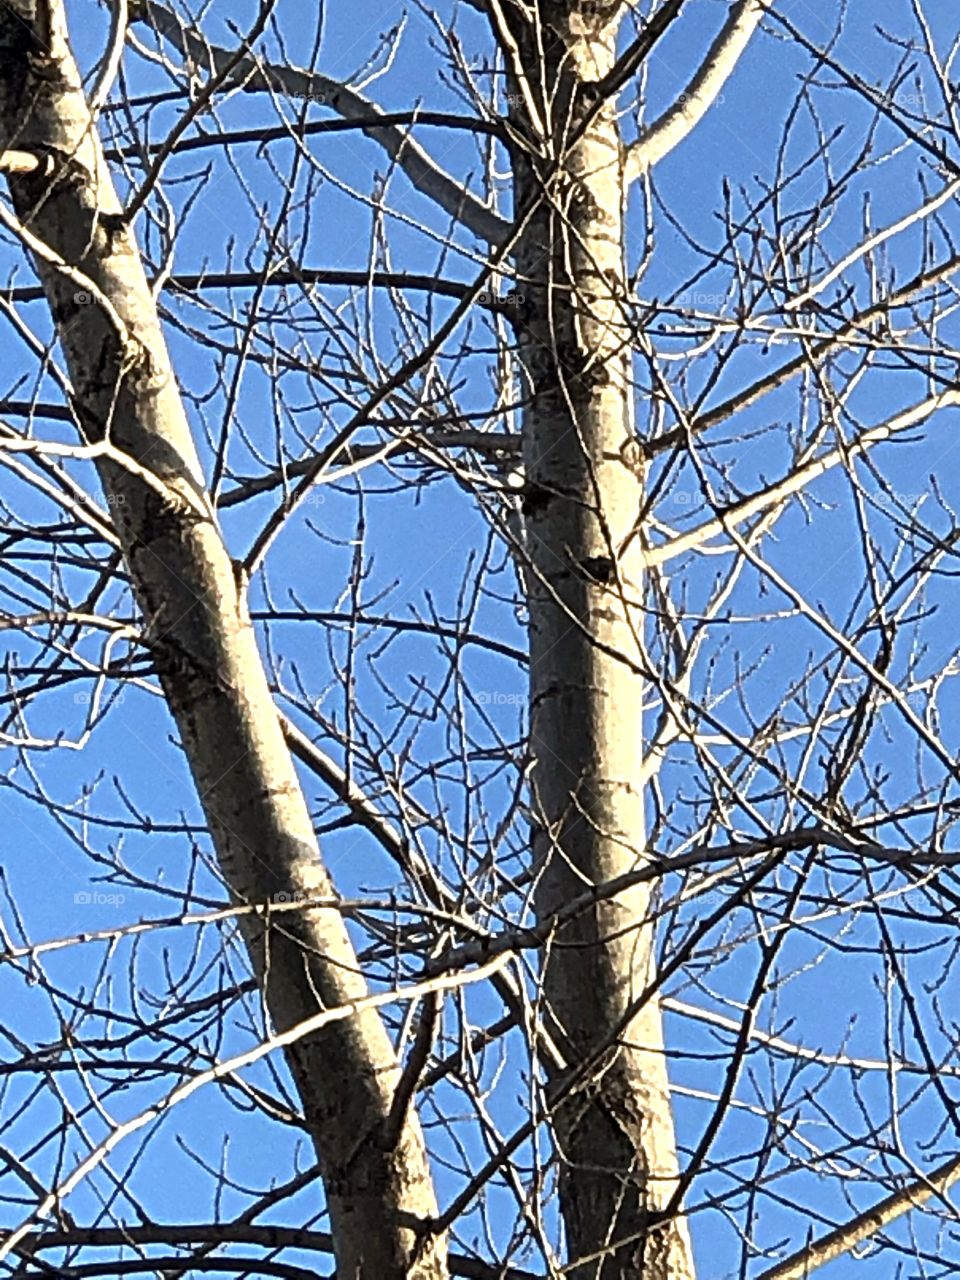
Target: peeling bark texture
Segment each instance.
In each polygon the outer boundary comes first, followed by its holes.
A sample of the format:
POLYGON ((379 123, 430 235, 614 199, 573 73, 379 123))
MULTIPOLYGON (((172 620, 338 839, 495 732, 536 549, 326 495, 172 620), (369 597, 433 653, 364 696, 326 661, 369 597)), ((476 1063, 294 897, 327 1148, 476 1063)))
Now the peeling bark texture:
MULTIPOLYGON (((519 44, 531 97, 548 117, 547 154, 517 169, 516 206, 523 207, 546 187, 547 194, 517 255, 520 280, 529 303, 521 338, 521 393, 533 399, 524 424, 526 542, 530 559, 529 584, 533 855, 538 874, 537 910, 544 918, 589 886, 601 885, 641 864, 645 856, 642 793, 642 679, 641 556, 637 538, 628 538, 641 506, 642 480, 630 463, 630 338, 624 312, 623 153, 613 103, 598 101, 597 84, 613 65, 620 4, 543 3, 519 44)), ((655 973, 654 928, 649 919, 649 889, 644 885, 599 905, 554 937, 544 967, 545 995, 571 1070, 583 1074, 554 1114, 561 1169, 561 1201, 573 1280, 688 1280, 694 1273, 687 1226, 682 1218, 661 1215, 677 1188, 678 1169, 658 1001, 632 1007, 655 973)), ((511 86, 515 124, 524 127, 525 95, 511 86)))
MULTIPOLYGON (((132 231, 125 224, 87 109, 58 8, 41 12, 42 1, 0 10, 0 148, 36 154, 43 162, 34 173, 10 174, 12 201, 50 304, 72 379, 75 409, 88 443, 99 447, 97 460, 145 619, 150 646, 204 808, 223 874, 236 903, 296 902, 332 893, 237 582, 204 489, 202 474, 132 231)), ((377 1012, 369 1010, 296 1041, 287 1057, 317 1150, 327 1190, 339 1275, 344 1280, 437 1280, 447 1274, 443 1239, 431 1238, 418 1250, 416 1224, 435 1215, 436 1207, 421 1130, 415 1118, 407 1118, 390 1150, 387 1120, 400 1071, 391 1042, 377 1012)), ((273 1028, 286 1031, 318 1012, 362 997, 367 990, 339 912, 317 908, 244 916, 245 937, 273 1028)))

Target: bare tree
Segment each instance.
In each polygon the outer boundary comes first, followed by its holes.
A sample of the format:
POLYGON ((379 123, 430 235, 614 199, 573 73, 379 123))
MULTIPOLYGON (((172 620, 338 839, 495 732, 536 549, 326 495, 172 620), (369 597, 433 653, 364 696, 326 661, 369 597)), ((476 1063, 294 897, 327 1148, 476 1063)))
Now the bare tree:
POLYGON ((916 0, 803 15, 781 1, 468 0, 405 12, 331 4, 312 19, 265 0, 254 11, 109 0, 108 23, 89 1, 17 0, 0 10, 0 168, 5 173, 2 572, 9 849, 4 861, 3 1263, 10 1276, 316 1275, 332 1253, 338 1277, 802 1278, 841 1255, 865 1274, 954 1267, 960 1233, 949 1190, 960 1171, 954 1007, 957 641, 949 624, 957 533, 948 435, 957 404, 954 288, 960 159, 955 30, 916 0))

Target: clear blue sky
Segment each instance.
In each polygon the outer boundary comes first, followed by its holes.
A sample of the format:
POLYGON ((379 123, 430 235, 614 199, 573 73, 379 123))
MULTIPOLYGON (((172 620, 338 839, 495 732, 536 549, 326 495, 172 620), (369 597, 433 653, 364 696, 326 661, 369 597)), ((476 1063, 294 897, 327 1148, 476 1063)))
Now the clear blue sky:
MULTIPOLYGON (((731 316, 730 263, 694 280, 705 250, 723 245, 724 179, 736 217, 761 201, 782 167, 807 166, 780 203, 788 227, 815 208, 826 177, 854 163, 871 122, 870 110, 821 70, 809 98, 825 135, 843 129, 824 160, 814 158, 813 116, 802 106, 782 156, 777 151, 808 57, 786 41, 763 34, 696 132, 656 173, 655 248, 639 289, 642 299, 731 316)), ((153 894, 92 884, 87 855, 22 792, 36 789, 29 769, 66 805, 102 772, 94 812, 130 819, 118 789, 161 822, 200 819, 160 698, 129 688, 83 752, 6 753, 0 860, 32 940, 176 910, 153 894)), ((291 608, 290 590, 309 608, 341 611, 361 513, 367 559, 364 597, 376 614, 465 616, 462 588, 484 551, 486 527, 475 501, 451 480, 404 493, 386 468, 364 473, 362 503, 353 484, 324 489, 278 541, 253 603, 291 608)), ((833 920, 826 909, 793 942, 786 965, 798 971, 765 1015, 792 1040, 877 1058, 884 1051, 885 1014, 876 961, 858 949, 877 940, 869 914, 833 920)), ((260 266, 255 203, 275 219, 281 206, 270 156, 289 167, 293 147, 284 141, 267 153, 248 143, 235 149, 239 176, 211 148, 171 161, 165 195, 184 220, 174 263, 179 272, 260 266)), ((730 598, 729 613, 757 620, 711 633, 698 668, 697 696, 727 688, 749 670, 749 693, 718 703, 715 715, 735 734, 784 705, 793 679, 831 646, 774 591, 748 571, 730 598)), ((167 1123, 135 1178, 157 1218, 200 1217, 211 1211, 208 1176, 177 1140, 216 1166, 223 1132, 232 1132, 228 1167, 239 1185, 266 1186, 264 1151, 277 1178, 292 1171, 297 1135, 245 1117, 208 1089, 167 1123)), ((840 468, 782 518, 764 553, 838 628, 851 628, 867 611, 857 511, 840 468)), ((356 72, 394 23, 406 22, 394 57, 366 91, 384 109, 466 110, 438 76, 435 26, 418 7, 332 0, 324 6, 318 67, 333 77, 356 72)), ((371 252, 371 215, 338 184, 367 194, 388 165, 381 151, 357 134, 330 134, 310 143, 324 177, 302 174, 283 231, 293 255, 307 267, 363 269, 371 252)), ((787 1084, 788 1064, 762 1059, 743 1081, 715 1155, 744 1154, 735 1171, 748 1178, 759 1131, 748 1107, 784 1089, 785 1109, 806 1107, 797 1142, 814 1148, 836 1142, 828 1116, 860 1136, 887 1114, 891 1084, 880 1074, 861 1080, 859 1098, 840 1072, 810 1101, 803 1082, 787 1084)), ((793 434, 807 430, 823 408, 820 388, 794 382, 720 431, 730 441, 707 460, 718 501, 754 490, 789 464, 793 434)), ((824 255, 835 262, 855 243, 863 225, 886 226, 922 201, 917 152, 881 123, 870 156, 845 178, 847 189, 820 236, 824 255)), ((956 497, 955 412, 946 411, 910 442, 877 454, 883 482, 865 476, 864 485, 889 513, 890 495, 924 497, 932 531, 947 532, 930 476, 947 502, 956 497)), ((408 635, 355 673, 357 714, 387 733, 405 717, 381 680, 423 705, 449 675, 450 661, 430 642, 408 635)), ((232 330, 188 304, 175 303, 169 338, 208 468, 227 399, 212 350, 195 336, 232 341, 232 330)), ((483 847, 489 833, 462 802, 456 732, 440 714, 419 724, 402 777, 425 808, 446 805, 449 823, 483 847)), ((888 35, 919 39, 907 0, 852 0, 836 58, 872 84, 885 83, 904 51, 888 35)), ((347 711, 333 672, 346 644, 302 623, 279 623, 270 636, 286 691, 302 690, 341 727, 347 711)), ((710 1111, 695 1092, 714 1089, 728 1042, 683 1018, 670 1017, 667 1034, 681 1055, 673 1065, 681 1138, 692 1144, 710 1111)), ((523 670, 502 657, 476 650, 461 665, 483 702, 466 713, 477 742, 515 741, 522 731, 523 670)), ((212 935, 192 954, 194 935, 170 932, 119 949, 115 982, 130 968, 141 986, 163 987, 165 965, 184 970, 184 991, 208 990, 221 976, 198 977, 217 949, 212 935)), ((649 64, 650 115, 683 86, 727 8, 709 0, 693 5, 649 64)), ((230 462, 241 474, 256 474, 276 453, 271 370, 248 363, 239 389, 230 462)), ((945 668, 956 646, 954 585, 948 576, 931 583, 914 610, 932 610, 916 646, 897 649, 891 678, 920 681, 945 668)), ((106 828, 81 829, 72 827, 104 854, 112 847, 143 877, 181 888, 193 857, 189 839, 130 831, 119 844, 106 828)), ((462 234, 452 249, 396 218, 387 219, 392 268, 470 280, 480 247, 462 234)), ((853 388, 845 410, 870 425, 926 394, 923 357, 912 374, 893 356, 853 388)), ((708 772, 680 746, 662 773, 662 791, 676 803, 657 839, 667 852, 693 833, 708 772)), ((380 890, 394 873, 366 837, 351 829, 327 833, 324 852, 344 891, 380 890)), ((893 773, 877 787, 887 806, 914 794, 915 740, 892 715, 865 749, 869 766, 893 773)), ((286 446, 297 455, 313 431, 325 440, 353 405, 322 403, 309 379, 293 374, 282 380, 287 403, 302 413, 281 420, 286 446)), ((683 999, 733 1014, 756 958, 747 948, 673 987, 683 999)), ((287 345, 301 328, 299 354, 333 365, 337 352, 326 344, 331 315, 292 295, 263 329, 287 345)), ((829 1217, 848 1215, 845 1192, 862 1204, 861 1171, 852 1161, 844 1176, 821 1184, 796 1173, 771 1189, 829 1217)), ((7 1027, 29 1041, 57 1038, 57 1018, 9 968, 0 975, 7 1027)), ((522 648, 523 634, 505 567, 488 579, 470 628, 522 648)), ((795 346, 744 342, 706 396, 709 407, 794 353, 795 346)), ((721 1214, 707 1211, 693 1220, 705 1278, 735 1273, 740 1247, 721 1214)), ((80 733, 93 685, 76 683, 30 715, 34 734, 80 733)), ((682 466, 656 514, 674 529, 704 518, 704 495, 689 466, 682 466)), ((305 59, 314 36, 317 8, 300 0, 279 0, 275 21, 288 57, 305 59)), ((358 313, 386 368, 395 367, 408 335, 382 299, 366 312, 361 296, 358 313)), ((719 560, 701 556, 675 568, 676 598, 692 616, 711 592, 719 560)), ((730 814, 731 827, 749 831, 757 811, 769 822, 787 822, 790 807, 744 771, 744 807, 730 814)), ((925 927, 899 922, 901 944, 935 948, 915 961, 922 977, 936 973, 954 930, 936 919, 925 927)), ((918 270, 929 244, 913 229, 878 253, 874 269, 906 280, 918 270)), ((88 947, 50 958, 45 971, 69 990, 93 984, 103 949, 88 947)), ((515 1055, 491 1094, 491 1114, 507 1133, 522 1115, 521 1059, 515 1055)), ((89 66, 105 34, 104 13, 87 0, 73 0, 71 12, 79 55, 89 66)), ((417 135, 449 170, 466 176, 477 155, 457 132, 424 130, 417 135)), ((902 1138, 912 1160, 937 1128, 939 1102, 925 1096, 911 1102, 902 1138)), ((460 403, 474 410, 490 404, 490 363, 477 355, 457 376, 460 403)), ((274 126, 277 112, 262 98, 239 94, 222 111, 228 127, 274 126)), ((387 201, 442 234, 446 221, 394 174, 387 201)), ((213 6, 203 30, 214 40, 251 21, 254 6, 230 0, 213 6)), ((824 6, 780 0, 776 7, 818 44, 828 36, 824 6)), ((761 1210, 760 1245, 771 1249, 799 1224, 772 1196, 761 1210)), ((261 500, 224 519, 231 546, 243 552, 270 504, 261 500)), ((479 16, 460 5, 457 27, 468 62, 490 53, 479 16)), ((471 760, 491 811, 511 795, 516 778, 471 760)), ((919 46, 905 60, 918 67, 899 86, 902 103, 937 91, 919 46)), ((890 1256, 874 1264, 837 1263, 826 1280, 892 1275, 890 1256)), ((11 479, 8 499, 29 519, 51 519, 53 511, 11 479)), ((936 728, 952 751, 959 746, 953 694, 946 688, 936 728)), ((693 398, 714 370, 711 352, 689 365, 680 395, 693 398)), ((154 1092, 150 1084, 109 1098, 113 1116, 133 1115, 154 1092)), ((945 51, 957 23, 950 7, 932 2, 932 34, 945 51)), ((881 553, 892 557, 901 538, 894 523, 873 515, 869 524, 881 553)), ((934 259, 943 256, 957 216, 949 205, 928 237, 934 259)), ((862 892, 852 876, 812 884, 826 903, 862 892)), ((163 89, 164 75, 127 59, 136 93, 163 89)), ((495 1205, 491 1230, 501 1246, 513 1221, 509 1197, 495 1205)), ((821 790, 827 765, 819 754, 805 764, 805 786, 821 790)), ((730 1177, 705 1178, 692 1199, 732 1192, 730 1177)), ((81 1220, 97 1213, 96 1195, 81 1189, 70 1204, 81 1220)), ((861 264, 842 278, 864 302, 870 278, 861 264)), ((644 210, 633 202, 632 267, 639 252, 644 210)), ((425 845, 452 870, 448 842, 426 834, 425 845)), ((799 768, 804 742, 784 745, 782 759, 799 768)), ((6 1143, 17 1148, 36 1120, 26 1116, 6 1143)), ((324 823, 331 817, 317 783, 307 781, 324 823)), ((639 394, 638 430, 651 428, 648 400, 639 394)), ((458 1133, 479 1161, 483 1143, 465 1128, 458 1133)), ((12 397, 20 369, 10 366, 0 388, 12 397)), ((950 319, 935 336, 945 347, 956 340, 950 319)), ((218 896, 212 875, 201 875, 198 892, 218 896)), ((660 332, 664 353, 690 344, 660 332)), ((159 111, 151 134, 159 137, 172 112, 159 111)), ((239 1211, 245 1197, 230 1192, 224 1212, 239 1211)), ((275 32, 262 47, 276 58, 282 41, 275 32)), ((4 639, 4 653, 25 652, 22 640, 4 639)), ((443 1200, 460 1184, 440 1173, 443 1200)), ((250 1077, 275 1089, 266 1065, 250 1077)), ((850 788, 849 803, 867 796, 865 782, 850 788)), ((41 431, 66 439, 65 427, 45 423, 41 431)), ((43 313, 32 303, 29 319, 44 331, 43 313)), ((102 652, 102 636, 87 643, 91 659, 102 652)), ((519 820, 504 842, 522 843, 519 820)), ((18 1085, 7 1108, 30 1096, 18 1085)), ((7 245, 3 269, 20 260, 7 245)), ((456 705, 456 681, 442 705, 456 705)))

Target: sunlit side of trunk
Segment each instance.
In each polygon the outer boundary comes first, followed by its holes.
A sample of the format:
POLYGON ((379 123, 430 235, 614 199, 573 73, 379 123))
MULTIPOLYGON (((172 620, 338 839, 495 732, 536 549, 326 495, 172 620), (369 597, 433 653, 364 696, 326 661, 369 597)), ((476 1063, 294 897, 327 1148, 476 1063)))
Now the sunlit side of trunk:
MULTIPOLYGON (((75 408, 88 443, 101 446, 97 462, 145 621, 147 639, 202 803, 223 874, 236 903, 291 903, 332 895, 307 808, 281 729, 238 583, 204 490, 202 475, 135 241, 123 221, 56 9, 50 18, 0 11, 0 148, 37 158, 37 169, 8 175, 14 207, 43 283, 72 381, 75 408)), ((414 1115, 407 1119, 394 1146, 382 1141, 399 1070, 392 1044, 376 1011, 367 1010, 297 1040, 286 1054, 324 1174, 340 1276, 354 1280, 437 1280, 446 1275, 444 1242, 438 1238, 418 1254, 414 1226, 436 1209, 421 1129, 414 1115)), ((313 908, 245 916, 245 937, 273 1028, 285 1032, 326 1009, 364 997, 367 990, 339 911, 313 908)))
MULTIPOLYGON (((512 85, 513 118, 529 127, 529 99, 549 113, 549 157, 541 166, 518 164, 517 206, 523 208, 547 182, 548 196, 527 232, 517 260, 526 307, 519 327, 522 392, 533 397, 524 423, 525 515, 530 626, 533 855, 538 874, 537 909, 543 918, 584 891, 640 866, 645 858, 643 798, 638 782, 643 757, 641 651, 641 562, 638 539, 625 539, 639 515, 643 483, 631 460, 629 332, 625 320, 623 158, 613 104, 596 102, 595 85, 614 63, 615 23, 558 4, 543 6, 552 13, 522 46, 528 93, 512 85)), ((682 1218, 657 1219, 676 1188, 678 1169, 658 1000, 638 1001, 654 974, 654 927, 649 918, 649 890, 645 885, 603 903, 554 936, 544 966, 545 993, 573 1071, 582 1075, 555 1113, 563 1214, 575 1280, 641 1276, 646 1280, 680 1280, 694 1275, 688 1233, 682 1218)))

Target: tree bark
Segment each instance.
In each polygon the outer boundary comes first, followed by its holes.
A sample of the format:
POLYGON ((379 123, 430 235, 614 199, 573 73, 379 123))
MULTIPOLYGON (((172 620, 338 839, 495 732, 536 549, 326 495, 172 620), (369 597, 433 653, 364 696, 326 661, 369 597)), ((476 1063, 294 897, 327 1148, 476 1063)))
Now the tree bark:
MULTIPOLYGON (((145 622, 148 641, 204 810, 225 880, 235 903, 261 905, 242 919, 245 938, 273 1028, 291 1029, 326 1007, 341 1006, 366 994, 366 986, 340 914, 335 909, 301 908, 271 914, 262 904, 300 902, 332 895, 304 798, 282 733, 239 584, 204 489, 203 476, 132 231, 124 220, 69 50, 60 7, 39 2, 0 10, 0 149, 37 162, 9 166, 8 179, 21 237, 33 253, 72 380, 73 404, 109 499, 145 622)), ((324 1177, 341 1280, 437 1280, 447 1274, 444 1240, 432 1237, 419 1249, 416 1225, 435 1215, 436 1206, 421 1129, 411 1112, 390 1145, 388 1118, 400 1071, 391 1041, 378 1014, 370 1009, 296 1041, 287 1055, 324 1177)))
MULTIPOLYGON (((531 25, 518 40, 526 86, 510 86, 514 121, 529 134, 536 128, 529 101, 550 121, 536 161, 517 162, 516 206, 523 207, 547 190, 518 254, 519 290, 527 300, 520 326, 521 393, 532 398, 523 429, 530 662, 533 846, 539 916, 546 917, 573 897, 641 865, 646 854, 642 788, 642 565, 639 539, 627 537, 641 510, 642 478, 632 462, 630 335, 625 315, 623 154, 613 102, 598 103, 597 84, 614 64, 618 5, 542 3, 538 31, 531 25)), ((648 886, 640 886, 600 905, 557 934, 544 964, 545 997, 577 1081, 555 1112, 555 1131, 561 1170, 561 1204, 574 1280, 640 1277, 649 1280, 687 1280, 694 1272, 685 1220, 658 1218, 677 1188, 678 1167, 658 1000, 633 1007, 655 973, 655 935, 648 886)))

